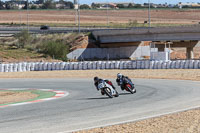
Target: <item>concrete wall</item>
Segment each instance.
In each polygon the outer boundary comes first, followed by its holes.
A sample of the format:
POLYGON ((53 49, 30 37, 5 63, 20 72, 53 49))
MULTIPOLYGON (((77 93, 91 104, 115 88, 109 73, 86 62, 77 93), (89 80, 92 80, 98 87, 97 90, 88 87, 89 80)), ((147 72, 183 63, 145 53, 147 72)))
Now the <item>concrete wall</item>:
POLYGON ((99 40, 97 40, 101 43, 110 43, 127 42, 131 42, 148 41, 168 41, 175 40, 173 41, 178 40, 176 41, 183 40, 200 40, 200 32, 198 33, 169 33, 161 34, 157 33, 151 34, 153 33, 149 34, 128 34, 120 35, 120 38, 119 35, 103 36, 99 37, 99 40))
POLYGON ((151 33, 155 34, 156 33, 160 34, 167 33, 200 33, 200 29, 199 25, 195 25, 197 26, 181 26, 173 27, 175 26, 163 27, 150 27, 152 28, 144 27, 137 27, 130 29, 114 29, 108 30, 110 29, 102 30, 97 30, 92 32, 95 38, 98 39, 98 36, 107 35, 111 35, 132 34, 147 34, 151 33))
POLYGON ((22 62, 24 63, 4 64, 0 64, 0 72, 16 72, 35 71, 45 71, 64 70, 81 70, 100 69, 200 69, 200 60, 186 60, 166 61, 157 61, 141 60, 137 60, 135 61, 96 61, 90 62, 92 61, 78 62, 52 62, 54 63, 46 62, 35 62, 30 63, 22 62))
POLYGON ((150 47, 148 46, 138 46, 140 47, 135 46, 131 46, 131 47, 112 48, 85 48, 77 49, 67 55, 67 58, 70 59, 76 59, 80 60, 85 59, 95 59, 93 58, 100 59, 111 59, 128 58, 141 58, 143 56, 150 56, 150 47))
POLYGON ((108 43, 125 42, 129 42, 148 41, 161 41, 182 40, 200 40, 200 27, 198 26, 191 26, 187 27, 161 27, 143 28, 135 28, 123 30, 109 30, 93 31, 92 33, 96 39, 97 40, 101 43, 108 43))
POLYGON ((168 52, 151 52, 150 59, 153 60, 159 60, 166 61, 170 60, 170 53, 168 52))
POLYGON ((200 47, 200 41, 199 41, 195 47, 200 47))

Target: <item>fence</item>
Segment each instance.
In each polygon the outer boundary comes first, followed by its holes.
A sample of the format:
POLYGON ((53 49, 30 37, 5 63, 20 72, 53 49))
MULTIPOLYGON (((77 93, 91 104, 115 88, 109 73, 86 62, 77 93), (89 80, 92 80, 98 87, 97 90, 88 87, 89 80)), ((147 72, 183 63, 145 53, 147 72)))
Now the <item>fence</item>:
POLYGON ((74 62, 52 62, 54 63, 46 62, 37 62, 27 63, 25 62, 21 63, 1 64, 0 65, 0 72, 16 72, 35 71, 45 71, 64 70, 82 70, 101 69, 200 69, 200 60, 185 60, 165 61, 156 61, 142 60, 138 60, 136 61, 94 61, 74 62))

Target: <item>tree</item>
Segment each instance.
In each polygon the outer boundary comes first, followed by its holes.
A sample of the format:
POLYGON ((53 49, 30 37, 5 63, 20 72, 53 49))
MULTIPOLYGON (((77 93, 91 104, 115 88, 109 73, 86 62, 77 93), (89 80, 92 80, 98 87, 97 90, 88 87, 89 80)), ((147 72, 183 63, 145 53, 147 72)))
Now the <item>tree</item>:
POLYGON ((56 5, 54 1, 52 0, 46 0, 43 5, 42 8, 43 9, 55 9, 56 7, 56 5))
POLYGON ((139 4, 135 4, 134 7, 135 8, 141 8, 143 7, 139 4))
POLYGON ((10 2, 6 2, 5 5, 6 9, 8 10, 12 9, 12 6, 10 2))
POLYGON ((128 8, 133 8, 134 7, 132 3, 129 3, 128 8))
POLYGON ((80 9, 90 9, 89 5, 85 4, 84 4, 80 6, 80 9))
POLYGON ((95 9, 100 8, 100 4, 98 4, 92 3, 91 6, 94 10, 95 9))
POLYGON ((37 9, 37 6, 35 5, 31 5, 30 9, 37 9))
POLYGON ((66 2, 63 0, 59 0, 59 2, 57 3, 63 4, 66 2))
POLYGON ((39 4, 43 4, 44 2, 44 0, 38 0, 37 3, 39 4))
POLYGON ((124 8, 126 7, 122 4, 117 4, 117 7, 120 8, 124 8))
POLYGON ((1 1, 0 2, 0 10, 5 9, 4 4, 5 6, 5 3, 1 1))
POLYGON ((24 5, 23 9, 28 9, 26 8, 30 6, 29 5, 28 1, 25 1, 25 7, 24 5))
POLYGON ((67 1, 66 3, 65 1, 65 6, 71 8, 69 9, 74 9, 74 5, 71 1, 67 1))
POLYGON ((14 9, 18 9, 18 5, 17 7, 13 1, 7 1, 6 3, 5 1, 5 6, 7 10, 14 9))

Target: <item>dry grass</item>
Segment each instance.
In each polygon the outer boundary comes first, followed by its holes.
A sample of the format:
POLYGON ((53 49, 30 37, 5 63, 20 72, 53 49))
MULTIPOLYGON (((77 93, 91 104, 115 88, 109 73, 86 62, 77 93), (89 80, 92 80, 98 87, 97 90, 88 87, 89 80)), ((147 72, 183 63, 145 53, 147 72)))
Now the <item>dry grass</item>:
MULTIPOLYGON (((196 24, 199 22, 200 14, 200 10, 180 10, 176 9, 178 10, 152 10, 151 12, 152 20, 152 24, 154 23, 163 24, 161 23, 176 24, 196 24)), ((75 24, 75 14, 76 14, 75 10, 30 10, 29 13, 29 24, 65 24, 75 24)), ((137 20, 140 24, 147 20, 148 16, 148 10, 140 9, 137 10, 109 10, 108 12, 109 20, 110 24, 115 23, 129 23, 131 19, 131 21, 137 20)), ((81 24, 88 24, 92 25, 101 24, 106 24, 107 22, 107 14, 106 10, 81 10, 81 24)), ((26 11, 10 11, 6 10, 8 11, 1 11, 0 14, 0 23, 22 23, 26 24, 27 19, 27 15, 26 11)))
POLYGON ((26 100, 35 98, 39 95, 35 94, 34 94, 30 92, 20 92, 4 91, 0 91, 0 104, 16 103, 17 102, 26 101, 26 100))
POLYGON ((74 33, 69 33, 67 34, 56 34, 38 35, 32 35, 30 40, 30 44, 26 45, 25 44, 25 48, 18 48, 17 50, 17 47, 19 43, 18 39, 14 37, 7 37, 9 38, 0 37, 0 61, 7 62, 11 62, 30 61, 35 61, 33 62, 40 61, 48 61, 50 62, 55 61, 56 63, 56 60, 52 59, 53 58, 49 56, 38 52, 44 44, 48 42, 49 41, 57 41, 65 43, 67 46, 71 47, 71 45, 73 45, 77 37, 82 36, 83 36, 81 33, 81 35, 74 33))

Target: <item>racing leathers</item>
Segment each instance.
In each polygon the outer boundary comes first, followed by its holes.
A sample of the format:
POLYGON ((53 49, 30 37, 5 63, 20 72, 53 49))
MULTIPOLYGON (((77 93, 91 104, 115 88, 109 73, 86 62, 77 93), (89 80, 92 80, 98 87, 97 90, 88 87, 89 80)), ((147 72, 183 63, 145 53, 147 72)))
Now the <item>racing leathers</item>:
POLYGON ((131 78, 130 80, 127 76, 123 76, 123 74, 121 77, 117 77, 116 81, 118 85, 119 86, 120 86, 123 91, 125 88, 125 86, 127 83, 131 85, 132 88, 134 88, 134 84, 132 83, 131 78))
MULTIPOLYGON (((112 83, 112 82, 108 80, 98 79, 98 81, 94 83, 95 86, 98 91, 99 91, 98 86, 99 83, 103 80, 104 81, 113 87, 114 90, 115 88, 112 83)), ((101 90, 101 94, 104 95, 105 94, 104 91, 101 90)))

